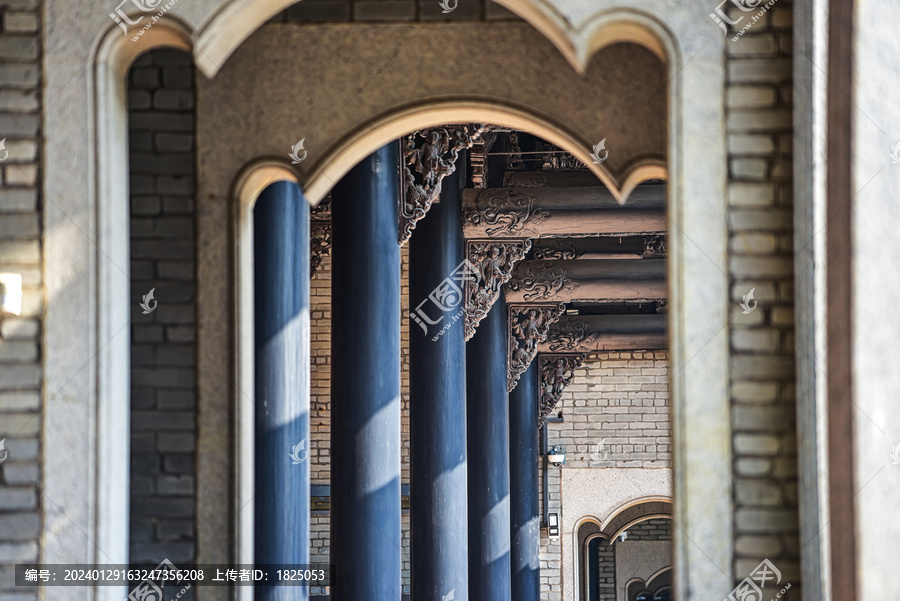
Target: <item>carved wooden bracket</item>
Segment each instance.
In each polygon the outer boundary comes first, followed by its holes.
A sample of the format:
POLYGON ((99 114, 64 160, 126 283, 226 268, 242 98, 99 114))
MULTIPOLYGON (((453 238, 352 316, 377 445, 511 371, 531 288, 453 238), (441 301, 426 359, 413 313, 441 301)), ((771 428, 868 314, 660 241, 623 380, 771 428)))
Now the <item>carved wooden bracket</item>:
POLYGON ((538 365, 540 381, 540 407, 538 429, 544 425, 546 417, 554 410, 564 390, 573 379, 575 370, 580 366, 585 358, 585 354, 541 354, 538 359, 538 365))
POLYGON ((550 326, 559 319, 564 312, 565 305, 561 303, 537 303, 522 305, 509 305, 508 323, 509 327, 508 356, 508 391, 513 390, 521 376, 527 369, 537 353, 538 344, 546 339, 550 326))
POLYGON ((477 280, 467 280, 465 291, 466 303, 465 326, 465 337, 467 341, 473 336, 478 325, 487 314, 501 293, 502 285, 510 279, 514 266, 525 257, 531 247, 531 241, 527 239, 502 241, 484 240, 471 240, 467 242, 467 258, 482 277, 477 280))
POLYGON ((310 278, 315 275, 321 263, 323 257, 331 254, 332 237, 331 214, 331 199, 330 194, 316 206, 311 209, 310 232, 310 278))
POLYGON ((442 181, 446 176, 455 172, 458 155, 461 150, 471 147, 485 129, 483 124, 462 124, 435 128, 415 132, 402 139, 401 146, 403 161, 400 172, 399 242, 401 246, 410 238, 417 222, 424 218, 433 203, 439 201, 442 181))

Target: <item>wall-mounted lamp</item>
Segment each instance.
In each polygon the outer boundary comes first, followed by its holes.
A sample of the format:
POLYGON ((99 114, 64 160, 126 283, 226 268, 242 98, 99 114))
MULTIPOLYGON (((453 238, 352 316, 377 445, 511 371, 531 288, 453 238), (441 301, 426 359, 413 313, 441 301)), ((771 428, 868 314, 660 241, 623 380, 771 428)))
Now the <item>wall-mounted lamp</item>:
POLYGON ((627 531, 624 531, 618 536, 619 542, 624 542, 627 538, 627 531))
POLYGON ((21 315, 22 297, 22 275, 17 273, 0 273, 0 322, 5 317, 21 315))
POLYGON ((548 536, 551 538, 559 538, 559 522, 557 513, 548 513, 548 536))
POLYGON ((547 460, 555 466, 560 467, 565 461, 565 453, 564 448, 554 446, 549 449, 547 453, 547 460))

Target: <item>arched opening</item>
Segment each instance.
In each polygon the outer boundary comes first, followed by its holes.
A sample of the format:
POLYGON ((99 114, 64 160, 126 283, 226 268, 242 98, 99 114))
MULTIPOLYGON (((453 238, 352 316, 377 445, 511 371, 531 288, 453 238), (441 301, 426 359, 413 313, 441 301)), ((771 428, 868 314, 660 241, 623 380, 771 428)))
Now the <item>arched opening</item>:
MULTIPOLYGON (((100 158, 98 162, 99 176, 98 181, 105 182, 100 193, 100 204, 108 208, 112 205, 111 199, 115 197, 114 192, 120 189, 122 171, 121 165, 117 165, 115 161, 105 161, 115 153, 111 152, 116 148, 115 143, 109 143, 117 137, 114 131, 111 137, 109 131, 104 130, 98 137, 98 147, 100 158), (115 174, 118 168, 119 173, 115 174)), ((123 96, 116 93, 108 94, 115 87, 108 85, 121 75, 122 64, 113 61, 105 63, 99 70, 100 74, 98 80, 99 96, 103 97, 100 102, 97 113, 102 116, 97 121, 101 123, 113 123, 112 129, 115 129, 115 114, 110 121, 110 113, 115 113, 116 101, 123 96), (108 71, 104 71, 107 66, 113 67, 108 71)), ((685 179, 686 187, 678 186, 677 198, 681 199, 685 193, 696 193, 696 198, 716 198, 716 194, 704 194, 695 188, 703 188, 703 183, 697 180, 688 183, 685 179)), ((121 288, 116 293, 115 286, 109 287, 108 278, 101 277, 100 287, 102 292, 100 296, 103 302, 109 302, 110 298, 121 294, 121 288)), ((116 479, 110 477, 109 465, 105 463, 101 452, 100 464, 106 466, 102 471, 101 478, 105 484, 101 484, 101 488, 115 491, 115 486, 110 483, 116 479)), ((109 250, 118 248, 108 228, 101 237, 100 246, 102 250, 109 250)), ((100 406, 104 406, 110 399, 110 386, 115 387, 115 383, 101 382, 100 406)), ((677 219, 680 221, 687 217, 694 211, 708 208, 701 202, 698 206, 682 211, 683 206, 679 204, 677 219)), ((103 219, 111 223, 117 223, 121 225, 121 211, 112 210, 104 213, 103 219)), ((682 335, 685 328, 691 329, 691 324, 678 317, 674 318, 677 323, 673 330, 682 335)), ((210 315, 217 312, 223 312, 227 315, 230 311, 219 307, 209 309, 209 311, 205 308, 201 319, 209 319, 210 315)), ((689 274, 679 273, 678 277, 682 279, 675 285, 677 289, 685 288, 683 279, 690 279, 698 274, 689 274)), ((572 154, 583 157, 587 152, 583 143, 571 149, 572 154)), ((101 358, 105 365, 116 364, 110 355, 106 355, 101 358)), ((683 138, 676 136, 670 136, 673 146, 681 144, 683 138)), ((681 252, 690 252, 685 246, 678 247, 678 243, 673 243, 673 249, 677 249, 681 252)), ((684 256, 672 260, 679 265, 684 264, 684 256)), ((121 257, 120 247, 113 254, 121 257)), ((534 116, 535 120, 540 122, 543 116, 534 116)), ((227 388, 218 382, 214 387, 227 388)), ((682 348, 677 351, 686 354, 686 349, 682 348)), ((447 119, 441 119, 435 123, 447 122, 447 119)), ((230 320, 226 319, 215 323, 226 323, 230 320)), ((712 213, 706 213, 714 215, 717 209, 713 207, 712 213)), ((115 444, 107 445, 111 448, 117 448, 115 444)), ((680 181, 680 174, 676 176, 676 181, 680 181)), ((218 178, 219 186, 224 178, 218 178)), ((684 394, 684 390, 679 390, 678 394, 684 394)), ((105 315, 100 320, 107 320, 105 315)), ((224 179, 232 182, 230 177, 224 179)), ((678 151, 683 150, 679 145, 678 151)), ((122 136, 117 139, 121 142, 122 136)))
POLYGON ((578 529, 579 580, 580 584, 579 599, 594 601, 598 599, 613 599, 617 601, 670 601, 672 597, 672 549, 673 533, 670 502, 650 501, 631 504, 608 517, 603 528, 592 520, 585 520, 578 529))

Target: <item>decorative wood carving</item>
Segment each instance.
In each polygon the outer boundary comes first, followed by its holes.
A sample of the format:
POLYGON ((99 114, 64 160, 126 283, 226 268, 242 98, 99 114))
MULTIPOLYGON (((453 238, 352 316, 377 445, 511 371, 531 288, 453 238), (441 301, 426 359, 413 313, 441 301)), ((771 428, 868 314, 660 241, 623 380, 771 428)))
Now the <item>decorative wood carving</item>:
POLYGON ((487 226, 486 232, 488 236, 494 236, 502 232, 505 236, 512 237, 524 228, 525 224, 537 225, 550 216, 550 212, 535 210, 535 197, 516 189, 494 188, 489 188, 480 191, 472 206, 463 208, 463 221, 470 224, 487 226))
POLYGON ((417 222, 425 216, 433 203, 439 201, 442 181, 446 176, 455 172, 458 155, 461 150, 468 148, 477 140, 484 128, 482 124, 461 124, 418 131, 405 137, 402 141, 403 164, 401 170, 401 182, 399 232, 399 241, 402 246, 410 237, 417 222))
POLYGON ((482 277, 476 281, 467 280, 465 290, 466 303, 465 326, 465 337, 467 341, 473 336, 478 325, 499 297, 502 285, 510 279, 514 266, 523 259, 531 247, 531 241, 527 239, 506 241, 474 240, 467 242, 467 258, 482 277))
POLYGON ((563 318, 551 327, 546 340, 551 351, 556 352, 572 352, 580 349, 581 346, 596 340, 599 336, 599 332, 595 330, 590 330, 587 323, 583 320, 571 319, 563 318))
POLYGON ((666 328, 666 315, 658 314, 625 314, 621 315, 564 315, 550 327, 546 340, 538 344, 538 353, 569 353, 578 352, 587 353, 601 351, 648 349, 663 349, 667 347, 666 328))
POLYGON ((538 363, 540 382, 540 408, 538 428, 543 426, 547 417, 555 408, 564 390, 570 383, 574 376, 574 372, 583 362, 586 354, 542 354, 538 359, 538 363))
POLYGON ((603 236, 649 236, 664 233, 667 229, 665 186, 639 186, 632 191, 624 205, 620 205, 608 190, 600 186, 549 187, 536 187, 467 189, 462 192, 463 233, 466 238, 533 238, 603 236))
POLYGON ((661 258, 666 256, 667 252, 667 239, 666 235, 657 235, 653 236, 645 236, 643 240, 644 244, 643 258, 661 258))
POLYGON ((546 260, 543 264, 533 262, 529 262, 528 266, 524 271, 520 269, 516 270, 515 277, 511 278, 507 285, 509 290, 520 293, 524 302, 530 302, 546 300, 553 296, 559 296, 570 294, 576 285, 568 275, 566 269, 559 264, 546 260))
POLYGON ((503 290, 509 303, 551 302, 650 302, 667 298, 667 289, 665 261, 660 259, 636 260, 582 258, 577 260, 523 261, 517 266, 512 277, 503 290))
POLYGON ((310 278, 315 275, 321 263, 323 257, 331 254, 332 236, 332 225, 330 221, 311 221, 310 226, 310 278))
POLYGON ((330 255, 332 243, 331 210, 332 206, 330 193, 317 205, 311 208, 310 221, 310 277, 312 278, 316 273, 324 256, 330 255))
POLYGON ((524 163, 522 159, 518 136, 518 131, 510 131, 508 136, 509 144, 509 153, 507 156, 507 168, 511 170, 517 170, 524 169, 524 163))
POLYGON ((534 252, 534 258, 543 261, 564 259, 568 261, 576 259, 584 254, 584 249, 578 247, 573 244, 566 238, 561 238, 557 239, 551 238, 547 240, 535 245, 534 252))
POLYGON ((565 308, 564 304, 548 303, 522 305, 509 305, 508 380, 508 390, 511 391, 536 355, 538 344, 546 339, 550 326, 560 318, 565 308))
POLYGON ((472 183, 474 188, 484 188, 487 186, 488 170, 488 155, 495 140, 498 132, 489 126, 486 126, 479 137, 475 140, 470 151, 469 158, 472 174, 472 183))

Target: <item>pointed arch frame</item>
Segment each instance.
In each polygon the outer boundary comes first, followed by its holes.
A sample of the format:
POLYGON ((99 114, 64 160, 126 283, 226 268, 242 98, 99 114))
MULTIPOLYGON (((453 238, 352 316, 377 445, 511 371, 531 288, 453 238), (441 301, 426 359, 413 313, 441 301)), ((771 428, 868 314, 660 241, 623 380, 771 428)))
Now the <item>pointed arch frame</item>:
MULTIPOLYGON (((292 2, 280 0, 256 3, 256 17, 246 20, 250 0, 201 0, 177 5, 134 44, 112 23, 98 37, 95 21, 82 18, 88 3, 75 0, 45 13, 45 30, 54 31, 70 22, 70 36, 47 36, 44 57, 45 85, 63 111, 44 110, 45 136, 56 143, 45 148, 44 190, 60 211, 44 210, 44 262, 56 266, 45 282, 49 299, 65 296, 81 317, 87 309, 89 318, 74 318, 66 309, 47 312, 44 323, 45 398, 79 376, 66 392, 66 411, 44 411, 43 483, 47 498, 66 499, 65 509, 46 506, 43 524, 42 560, 48 563, 125 562, 127 554, 128 506, 127 486, 128 412, 122 401, 129 397, 128 334, 128 186, 126 76, 132 60, 147 50, 165 45, 192 52, 199 69, 210 76, 237 45, 271 15, 292 2), (60 229, 70 219, 92 243, 73 247, 60 229), (87 85, 68 85, 84 72, 87 85), (69 43, 82 32, 91 43, 69 43), (227 32, 247 29, 245 37, 229 36, 227 32), (85 446, 83 437, 98 443, 85 446)), ((676 589, 686 601, 730 588, 732 520, 727 328, 728 298, 726 259, 724 92, 723 39, 716 27, 707 27, 690 5, 654 6, 647 0, 623 0, 599 13, 576 0, 501 0, 549 38, 579 71, 601 46, 626 39, 666 53, 669 73, 670 281, 674 413, 676 522, 709 545, 702 550, 683 536, 676 541, 676 589), (686 308, 705 310, 702 319, 686 308)), ((95 587, 89 599, 120 600, 123 588, 95 587)), ((59 589, 59 599, 84 599, 84 589, 59 589)))

